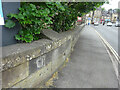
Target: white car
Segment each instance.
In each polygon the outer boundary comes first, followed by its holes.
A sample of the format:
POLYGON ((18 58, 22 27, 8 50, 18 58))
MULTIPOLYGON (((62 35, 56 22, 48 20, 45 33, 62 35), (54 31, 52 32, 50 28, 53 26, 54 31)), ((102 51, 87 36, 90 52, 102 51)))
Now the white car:
POLYGON ((107 26, 112 26, 112 24, 113 23, 109 22, 108 21, 107 26))
POLYGON ((116 21, 115 25, 116 27, 120 27, 120 21, 116 21))
POLYGON ((96 22, 95 21, 94 26, 98 26, 99 24, 100 23, 96 22))

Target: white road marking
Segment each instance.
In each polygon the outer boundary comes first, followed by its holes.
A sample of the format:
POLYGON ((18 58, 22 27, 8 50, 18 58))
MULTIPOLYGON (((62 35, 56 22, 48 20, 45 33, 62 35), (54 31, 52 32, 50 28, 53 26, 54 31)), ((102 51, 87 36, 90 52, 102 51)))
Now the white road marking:
POLYGON ((96 31, 97 30, 92 27, 101 39, 103 44, 105 47, 107 51, 107 53, 108 53, 111 60, 113 64, 113 66, 118 80, 119 75, 118 68, 118 62, 120 65, 120 61, 118 60, 120 60, 120 56, 118 54, 106 40, 96 31), (113 56, 111 54, 111 52, 114 56, 114 59, 113 56))

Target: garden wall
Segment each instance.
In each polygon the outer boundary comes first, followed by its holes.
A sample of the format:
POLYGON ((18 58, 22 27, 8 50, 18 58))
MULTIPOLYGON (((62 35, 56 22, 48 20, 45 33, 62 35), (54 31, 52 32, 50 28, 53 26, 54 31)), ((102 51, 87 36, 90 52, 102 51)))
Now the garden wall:
POLYGON ((34 88, 39 87, 42 82, 44 82, 45 79, 50 78, 53 73, 57 71, 57 70, 64 62, 70 55, 71 52, 74 46, 80 35, 80 32, 84 26, 84 24, 74 27, 76 28, 62 33, 58 33, 52 30, 43 30, 42 33, 49 39, 43 39, 29 43, 24 43, 11 45, 3 47, 2 52, 3 58, 1 59, 2 63, 2 67, 3 67, 1 71, 2 75, 2 87, 5 88, 9 87, 14 88, 34 88))

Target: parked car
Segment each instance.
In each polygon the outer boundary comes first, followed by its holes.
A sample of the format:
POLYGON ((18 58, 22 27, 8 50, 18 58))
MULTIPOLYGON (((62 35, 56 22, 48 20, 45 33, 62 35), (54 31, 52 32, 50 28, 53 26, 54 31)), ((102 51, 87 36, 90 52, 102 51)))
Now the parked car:
POLYGON ((109 22, 108 21, 107 26, 112 26, 112 24, 113 23, 109 22))
POLYGON ((116 27, 120 27, 120 21, 116 21, 115 25, 116 27))
POLYGON ((95 21, 94 26, 98 26, 99 24, 100 23, 96 22, 95 21))
POLYGON ((100 24, 101 24, 106 20, 102 19, 100 20, 100 24))

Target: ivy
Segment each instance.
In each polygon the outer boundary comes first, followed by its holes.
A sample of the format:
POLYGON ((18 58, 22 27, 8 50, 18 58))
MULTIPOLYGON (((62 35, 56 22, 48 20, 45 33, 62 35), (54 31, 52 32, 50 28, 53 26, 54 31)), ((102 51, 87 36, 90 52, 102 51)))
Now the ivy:
POLYGON ((14 23, 18 22, 21 26, 21 30, 17 33, 19 34, 15 35, 15 39, 23 42, 27 42, 29 43, 35 40, 41 39, 40 38, 40 33, 42 29, 52 29, 58 32, 66 31, 73 27, 74 26, 77 19, 77 16, 82 16, 84 15, 94 8, 98 7, 104 3, 102 2, 94 2, 96 3, 90 2, 82 2, 84 3, 78 2, 23 2, 22 1, 21 6, 19 9, 19 13, 17 14, 12 14, 12 13, 7 15, 8 19, 6 22, 5 26, 9 28, 13 28, 16 24, 14 23))
POLYGON ((49 6, 48 8, 46 7, 48 5, 47 3, 46 6, 45 6, 40 3, 37 6, 36 3, 21 3, 21 7, 19 9, 19 13, 17 14, 9 14, 8 17, 9 18, 6 22, 6 25, 5 26, 9 28, 10 28, 14 27, 16 22, 19 22, 21 24, 21 28, 22 28, 15 37, 16 39, 24 42, 30 42, 34 40, 38 40, 40 38, 38 37, 37 37, 41 30, 43 29, 50 28, 50 25, 53 23, 51 19, 53 19, 49 16, 51 15, 50 12, 49 6))
POLYGON ((11 28, 15 26, 15 23, 11 20, 8 19, 6 22, 5 26, 9 28, 11 28))

